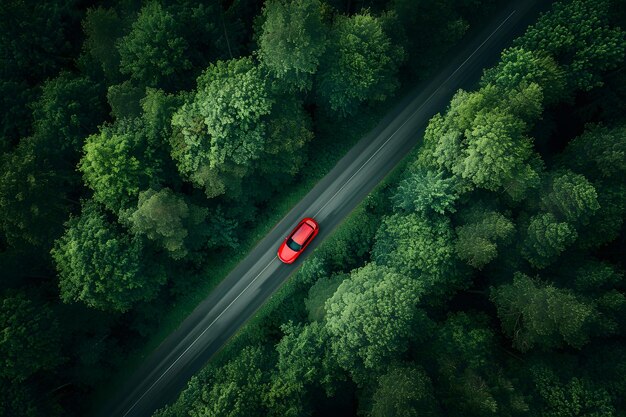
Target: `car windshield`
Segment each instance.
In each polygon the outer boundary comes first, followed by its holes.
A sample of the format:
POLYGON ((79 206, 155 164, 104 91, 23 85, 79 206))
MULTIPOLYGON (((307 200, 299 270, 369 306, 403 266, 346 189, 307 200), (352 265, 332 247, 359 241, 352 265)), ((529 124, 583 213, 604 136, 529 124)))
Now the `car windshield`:
POLYGON ((290 237, 287 242, 287 246, 291 249, 295 251, 299 251, 300 250, 302 246, 297 243, 292 239, 290 237))

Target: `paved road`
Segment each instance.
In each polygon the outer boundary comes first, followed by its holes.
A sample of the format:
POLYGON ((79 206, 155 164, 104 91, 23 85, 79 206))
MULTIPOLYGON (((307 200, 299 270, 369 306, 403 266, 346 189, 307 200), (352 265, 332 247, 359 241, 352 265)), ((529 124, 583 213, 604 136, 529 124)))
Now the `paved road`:
POLYGON ((99 415, 109 417, 150 417, 155 410, 174 400, 189 380, 223 345, 286 280, 301 264, 306 254, 310 254, 407 153, 419 142, 428 120, 436 113, 444 110, 454 92, 460 87, 469 88, 479 79, 483 68, 496 62, 501 50, 529 24, 535 20, 540 9, 545 9, 550 2, 545 0, 520 0, 514 2, 487 27, 464 45, 456 49, 450 63, 433 79, 419 86, 387 114, 375 129, 362 139, 274 228, 226 278, 159 347, 104 410, 99 410, 99 415), (320 233, 307 249, 306 253, 293 265, 282 264, 276 257, 276 251, 283 238, 301 218, 307 216, 316 218, 320 225, 320 233))

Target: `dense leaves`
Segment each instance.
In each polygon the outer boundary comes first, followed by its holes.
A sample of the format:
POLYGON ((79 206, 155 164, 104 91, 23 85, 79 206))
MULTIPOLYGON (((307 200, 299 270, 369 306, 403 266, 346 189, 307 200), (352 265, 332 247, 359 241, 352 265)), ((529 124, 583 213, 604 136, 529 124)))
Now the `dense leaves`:
POLYGON ((330 34, 331 39, 326 54, 322 57, 317 78, 318 85, 317 92, 321 104, 327 108, 345 115, 354 112, 359 104, 364 101, 382 101, 397 88, 396 74, 404 53, 401 47, 394 45, 384 30, 382 19, 366 13, 349 17, 339 16, 330 34))
POLYGON ((61 361, 59 339, 59 324, 53 312, 48 305, 38 305, 32 300, 19 293, 15 294, 10 293, 2 297, 0 307, 0 325, 2 332, 0 339, 0 351, 2 359, 2 366, 0 370, 0 377, 9 379, 16 383, 21 382, 39 370, 52 368, 61 361))
POLYGON ((153 299, 159 288, 165 281, 165 273, 157 262, 145 262, 145 246, 140 239, 128 235, 117 225, 111 222, 103 211, 94 203, 88 202, 83 208, 80 216, 69 219, 65 233, 57 242, 52 253, 59 275, 60 295, 64 302, 80 301, 92 307, 105 310, 127 311, 136 301, 153 299))
POLYGON ((259 56, 263 64, 278 78, 289 86, 302 90, 311 88, 311 77, 317 70, 321 54, 326 50, 326 29, 322 20, 321 11, 321 2, 317 0, 296 1, 290 0, 275 0, 266 2, 263 11, 264 20, 261 33, 259 37, 259 56))

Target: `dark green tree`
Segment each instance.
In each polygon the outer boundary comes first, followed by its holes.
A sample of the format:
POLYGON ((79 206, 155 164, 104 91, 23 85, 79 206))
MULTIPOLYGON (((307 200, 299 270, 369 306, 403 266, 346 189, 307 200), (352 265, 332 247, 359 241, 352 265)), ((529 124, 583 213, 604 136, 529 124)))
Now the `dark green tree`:
POLYGON ((48 161, 38 155, 38 141, 32 137, 24 138, 16 149, 12 152, 0 155, 0 229, 7 243, 13 247, 24 246, 31 246, 49 248, 54 240, 62 233, 62 224, 66 218, 69 207, 72 203, 67 199, 67 175, 54 170, 48 161))
POLYGON ((597 192, 593 185, 582 175, 573 173, 572 171, 557 172, 550 180, 549 191, 542 196, 542 209, 552 212, 556 216, 571 224, 587 223, 594 212, 600 208, 597 197, 597 192))
POLYGON ((188 42, 180 35, 184 22, 177 22, 173 16, 158 1, 154 0, 147 3, 140 11, 130 33, 117 42, 120 58, 120 72, 129 75, 140 84, 144 86, 170 88, 174 87, 176 82, 180 75, 191 68, 191 63, 187 58, 188 42))
POLYGON ((422 368, 413 364, 393 364, 386 373, 379 378, 377 388, 372 397, 373 406, 371 412, 371 417, 383 417, 394 416, 401 417, 436 416, 441 415, 438 409, 431 380, 422 368))
POLYGON ((532 217, 526 230, 523 236, 521 252, 522 256, 532 264, 535 268, 543 268, 554 262, 559 255, 568 247, 573 244, 577 237, 577 232, 568 222, 559 222, 553 214, 549 213, 543 213, 532 217))
POLYGON ((618 66, 623 62, 626 51, 626 39, 623 31, 619 28, 609 26, 611 0, 575 0, 568 2, 557 2, 550 13, 544 15, 519 38, 515 41, 514 45, 540 54, 545 53, 553 57, 565 71, 567 83, 566 91, 571 92, 576 89, 587 91, 602 84, 602 73, 618 66))
POLYGON ((541 407, 541 415, 548 417, 613 417, 618 415, 612 403, 610 395, 603 387, 584 377, 574 377, 563 382, 554 371, 545 366, 534 366, 531 370, 532 377, 536 387, 541 407))
POLYGON ((316 92, 321 104, 330 111, 346 115, 355 112, 359 104, 365 101, 374 102, 383 100, 390 96, 398 86, 397 71, 404 57, 404 52, 401 46, 393 44, 383 28, 382 20, 367 13, 348 16, 338 16, 331 31, 329 45, 320 62, 320 68, 317 74, 316 92))
POLYGON ((268 390, 269 378, 268 368, 273 361, 267 352, 260 347, 249 346, 244 348, 241 352, 225 365, 215 370, 210 383, 202 387, 200 398, 194 403, 193 409, 189 412, 193 415, 211 417, 247 417, 266 416, 266 410, 263 404, 264 393, 268 390))
POLYGON ((544 283, 517 272, 514 276, 512 283, 502 285, 496 288, 492 288, 490 297, 496 306, 501 323, 503 332, 512 339, 513 346, 523 352, 536 348, 548 349, 561 346, 565 344, 579 349, 588 342, 591 328, 597 317, 597 312, 592 304, 578 296, 572 291, 568 289, 557 288, 548 283, 544 283))
POLYGON ((329 393, 333 392, 334 384, 338 371, 331 354, 326 329, 322 324, 314 323, 304 326, 297 326, 289 322, 282 327, 284 335, 276 346, 278 354, 278 360, 268 396, 268 402, 273 415, 291 417, 308 415, 314 407, 312 393, 315 387, 323 387, 329 393))
POLYGON ((259 47, 258 54, 262 64, 268 68, 272 74, 288 86, 297 90, 310 90, 312 83, 312 76, 316 73, 321 56, 326 49, 327 35, 327 30, 322 20, 321 11, 321 2, 317 0, 296 1, 290 0, 274 0, 265 3, 262 16, 264 20, 259 38, 259 47))
POLYGON ((101 123, 105 116, 101 87, 86 77, 74 75, 67 72, 63 72, 58 76, 45 82, 42 87, 42 95, 33 105, 34 126, 35 134, 39 142, 38 151, 44 153, 49 157, 64 152, 69 153, 66 158, 69 163, 74 164, 83 145, 84 138, 96 130, 97 125, 101 123))
POLYGON ((482 313, 460 313, 449 314, 446 320, 438 326, 436 336, 430 348, 429 360, 436 364, 441 388, 438 397, 449 413, 477 416, 506 416, 523 414, 528 411, 528 406, 522 393, 507 376, 496 359, 496 350, 497 336, 490 326, 488 317, 482 313))
POLYGON ((202 208, 192 204, 188 204, 183 197, 177 195, 168 188, 164 188, 158 191, 151 189, 139 193, 138 201, 136 210, 129 210, 123 215, 131 225, 131 232, 143 235, 156 242, 165 249, 170 256, 175 259, 182 259, 188 254, 188 248, 185 242, 190 230, 203 227, 208 212, 207 208, 202 208))
POLYGON ((55 367, 62 361, 60 354, 60 330, 59 323, 49 305, 36 302, 28 298, 22 293, 17 292, 6 294, 0 301, 0 325, 3 330, 0 339, 0 355, 2 362, 0 369, 0 377, 9 379, 16 383, 23 381, 38 371, 55 367))
POLYGON ((60 296, 65 303, 79 301, 97 309, 123 312, 129 310, 135 302, 152 300, 166 280, 166 276, 162 268, 154 259, 149 261, 140 238, 129 236, 115 224, 111 223, 104 212, 94 202, 86 202, 79 217, 71 217, 67 224, 65 233, 55 244, 52 253, 59 276, 60 296))
POLYGON ((560 164, 571 169, 579 174, 583 174, 592 181, 613 178, 619 179, 626 175, 626 125, 612 128, 599 124, 586 126, 585 132, 568 143, 566 149, 558 157, 560 164))
POLYGON ((107 79, 111 81, 115 81, 119 79, 120 54, 117 49, 116 44, 117 40, 123 36, 125 27, 124 23, 115 10, 111 8, 104 8, 100 6, 88 9, 82 23, 83 30, 85 34, 85 39, 83 46, 85 53, 90 54, 100 66, 107 79))
POLYGON ((512 221, 499 212, 483 209, 477 209, 472 211, 469 215, 466 223, 456 228, 457 235, 456 250, 457 255, 473 267, 480 269, 498 256, 498 244, 508 244, 513 236, 515 229, 512 221))

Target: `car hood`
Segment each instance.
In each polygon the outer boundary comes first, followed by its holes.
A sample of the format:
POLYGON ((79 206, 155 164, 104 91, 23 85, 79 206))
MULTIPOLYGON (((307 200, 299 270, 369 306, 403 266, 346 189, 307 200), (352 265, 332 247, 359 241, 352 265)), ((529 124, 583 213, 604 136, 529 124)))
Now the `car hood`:
POLYGON ((286 262, 293 260, 296 256, 298 252, 295 251, 290 248, 286 245, 285 241, 281 246, 279 251, 279 255, 282 260, 286 262))

